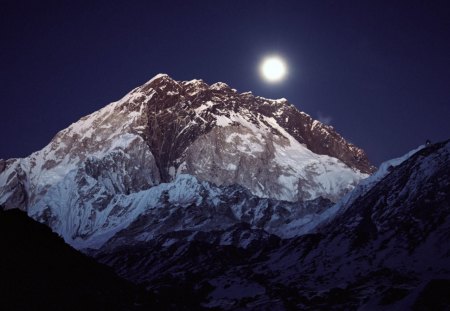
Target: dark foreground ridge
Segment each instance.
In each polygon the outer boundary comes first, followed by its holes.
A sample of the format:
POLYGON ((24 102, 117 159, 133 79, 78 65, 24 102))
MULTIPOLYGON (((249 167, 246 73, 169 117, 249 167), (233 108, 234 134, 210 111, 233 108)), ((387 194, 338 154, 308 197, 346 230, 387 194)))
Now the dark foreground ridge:
POLYGON ((0 208, 0 291, 1 295, 0 304, 0 310, 142 310, 149 306, 151 299, 145 291, 115 275, 112 270, 77 251, 68 245, 46 226, 31 219, 25 213, 18 210, 3 211, 0 208))

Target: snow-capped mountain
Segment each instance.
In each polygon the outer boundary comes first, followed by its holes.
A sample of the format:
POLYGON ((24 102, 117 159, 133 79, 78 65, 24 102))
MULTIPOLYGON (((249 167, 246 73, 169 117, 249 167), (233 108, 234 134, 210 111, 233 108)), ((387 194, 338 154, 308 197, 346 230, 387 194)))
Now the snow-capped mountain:
MULTIPOLYGON (((432 145, 422 146, 400 158, 386 162, 365 186, 356 188, 351 195, 338 202, 343 211, 334 214, 311 234, 282 240, 247 227, 236 227, 191 237, 189 232, 166 234, 154 240, 114 249, 103 248, 95 254, 97 259, 112 266, 120 274, 128 279, 147 284, 148 288, 161 293, 177 289, 192 298, 193 308, 216 308, 221 310, 447 310, 450 306, 448 291, 450 287, 450 246, 448 239, 450 231, 450 141, 432 145), (255 236, 255 243, 251 246, 230 242, 225 244, 219 239, 238 235, 255 236)), ((172 299, 180 306, 185 305, 183 298, 175 294, 172 299)), ((240 237, 234 241, 246 241, 240 237)))
POLYGON ((129 280, 144 284, 154 296, 175 309, 271 310, 324 309, 437 309, 450 304, 445 298, 450 286, 449 236, 450 232, 450 142, 421 146, 402 157, 385 162, 376 173, 362 150, 347 142, 331 127, 314 120, 283 99, 272 100, 237 91, 222 83, 208 85, 200 80, 178 82, 165 75, 158 75, 119 100, 85 117, 58 133, 46 147, 23 159, 0 160, 0 206, 5 209, 23 208, 33 218, 48 225, 70 244, 114 268, 116 272, 129 280))
POLYGON ((85 117, 58 133, 46 147, 23 159, 0 160, 0 203, 7 208, 21 208, 34 218, 47 224, 64 237, 66 241, 79 248, 100 246, 117 233, 126 229, 138 240, 145 240, 172 230, 220 230, 240 222, 245 222, 283 237, 294 236, 314 213, 327 207, 353 188, 374 169, 362 150, 347 142, 329 126, 320 123, 298 110, 284 99, 270 100, 247 93, 240 93, 221 82, 209 86, 199 79, 180 83, 161 73, 119 100, 85 117))

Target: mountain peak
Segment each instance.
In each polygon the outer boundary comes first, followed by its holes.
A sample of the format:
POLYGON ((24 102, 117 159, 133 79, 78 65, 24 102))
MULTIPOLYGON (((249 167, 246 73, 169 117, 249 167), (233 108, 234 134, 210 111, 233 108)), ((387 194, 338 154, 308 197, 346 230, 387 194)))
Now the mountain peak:
MULTIPOLYGON (((119 101, 111 104, 92 114, 81 119, 56 135, 48 146, 25 160, 6 161, 11 169, 19 163, 33 161, 29 164, 33 167, 38 163, 45 163, 44 173, 35 177, 40 180, 36 188, 44 192, 51 185, 45 186, 46 171, 56 169, 48 175, 52 183, 57 182, 68 172, 94 155, 100 158, 118 149, 127 152, 137 144, 144 144, 139 150, 152 156, 146 158, 149 166, 158 168, 136 189, 156 183, 172 181, 178 173, 189 173, 218 184, 236 182, 251 189, 255 194, 289 200, 305 199, 304 186, 297 186, 297 176, 285 184, 282 176, 291 176, 288 166, 303 171, 307 167, 314 167, 323 161, 330 163, 334 161, 326 156, 339 160, 335 165, 348 168, 361 177, 374 171, 363 150, 349 143, 331 127, 322 124, 299 110, 285 99, 274 100, 254 95, 250 92, 239 93, 222 81, 209 85, 202 80, 176 81, 166 74, 160 73, 141 86, 136 88, 119 101), (269 162, 273 163, 276 176, 242 177, 240 172, 248 159, 248 165, 262 161, 257 166, 264 173, 269 162), (205 142, 215 147, 206 163, 201 164, 196 160, 203 159, 204 153, 196 155, 196 149, 205 150, 205 142), (276 158, 276 148, 285 149, 289 147, 295 156, 302 154, 311 156, 295 160, 279 149, 280 159, 276 158), (228 158, 219 170, 214 166, 228 158), (232 151, 236 156, 222 156, 232 151), (287 166, 280 161, 294 161, 287 166), (257 182, 251 178, 263 178, 257 182), (250 158, 259 159, 255 162, 250 158), (214 167, 215 173, 211 175, 214 167)), ((342 189, 349 189, 357 180, 353 180, 349 185, 336 187, 332 196, 324 188, 322 195, 335 200, 342 189)), ((20 187, 13 195, 32 202, 36 197, 24 195, 20 187)))
POLYGON ((164 73, 160 73, 156 75, 152 78, 146 83, 144 84, 148 84, 151 83, 155 81, 162 80, 174 80, 167 74, 164 73))
MULTIPOLYGON (((210 86, 201 80, 176 81, 165 74, 159 74, 141 86, 136 88, 121 99, 83 118, 57 134, 50 144, 27 158, 0 162, 0 203, 8 208, 21 207, 41 221, 46 223, 72 241, 85 240, 98 230, 99 219, 107 220, 112 234, 128 223, 123 219, 133 219, 134 215, 121 214, 125 206, 118 203, 123 196, 132 202, 136 193, 149 190, 155 195, 157 185, 175 183, 179 175, 186 174, 217 187, 244 187, 251 195, 261 198, 294 202, 324 198, 334 202, 350 190, 373 169, 362 150, 349 143, 333 129, 317 122, 284 99, 274 100, 256 96, 249 92, 240 94, 221 81, 210 86), (97 215, 88 218, 80 217, 79 210, 85 215, 97 215)), ((192 183, 178 181, 179 188, 192 187, 192 183)))
POLYGON ((213 84, 210 87, 211 90, 215 90, 219 91, 224 90, 228 90, 232 89, 228 86, 228 84, 221 82, 217 82, 213 84))

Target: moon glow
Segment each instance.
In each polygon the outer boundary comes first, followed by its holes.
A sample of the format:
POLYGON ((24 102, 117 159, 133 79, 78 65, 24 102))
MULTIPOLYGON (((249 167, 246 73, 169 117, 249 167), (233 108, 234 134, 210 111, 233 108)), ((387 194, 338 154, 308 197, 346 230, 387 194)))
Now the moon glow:
POLYGON ((285 62, 281 57, 277 56, 271 56, 264 58, 260 66, 260 72, 262 76, 267 82, 274 83, 279 82, 283 80, 287 73, 287 66, 285 62))

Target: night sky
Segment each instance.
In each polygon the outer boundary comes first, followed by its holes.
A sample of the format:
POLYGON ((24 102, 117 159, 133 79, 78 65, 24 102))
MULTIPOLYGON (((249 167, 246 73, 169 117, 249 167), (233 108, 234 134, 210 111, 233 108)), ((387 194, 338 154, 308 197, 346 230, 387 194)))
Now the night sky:
POLYGON ((251 91, 256 95, 272 98, 284 97, 314 118, 328 122, 347 139, 364 149, 374 164, 403 154, 430 139, 436 142, 450 137, 450 3, 433 1, 160 1, 9 1, 0 0, 0 138, 0 158, 23 157, 45 146, 57 132, 84 116, 119 98, 162 71, 177 80, 201 79, 210 84, 221 80, 240 92, 251 91), (289 67, 289 78, 277 85, 269 85, 259 77, 258 63, 266 54, 278 54, 285 58, 289 67))

